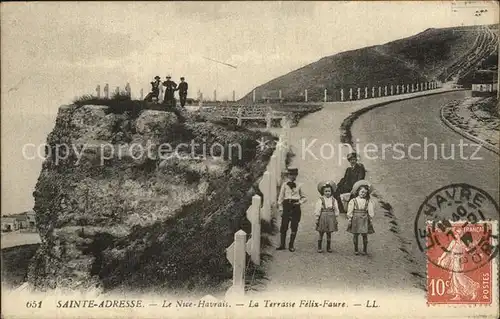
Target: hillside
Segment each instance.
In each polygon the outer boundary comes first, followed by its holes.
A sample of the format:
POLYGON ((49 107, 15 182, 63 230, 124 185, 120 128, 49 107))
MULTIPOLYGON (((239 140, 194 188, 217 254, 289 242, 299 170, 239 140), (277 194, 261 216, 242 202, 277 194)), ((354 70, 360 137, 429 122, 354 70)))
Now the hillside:
MULTIPOLYGON (((435 79, 444 80, 451 67, 466 56, 471 48, 476 44, 476 38, 486 31, 477 27, 468 26, 437 29, 428 29, 416 35, 384 44, 340 53, 326 57, 268 82, 255 88, 258 97, 275 94, 278 90, 282 90, 283 97, 288 101, 303 101, 303 95, 304 89, 308 89, 308 96, 310 101, 318 101, 322 99, 325 87, 330 92, 337 91, 334 100, 339 100, 338 92, 341 87, 347 89, 361 87, 383 86, 392 84, 413 83, 428 81, 435 79)), ((252 98, 252 91, 239 101, 244 102, 250 102, 252 98)))

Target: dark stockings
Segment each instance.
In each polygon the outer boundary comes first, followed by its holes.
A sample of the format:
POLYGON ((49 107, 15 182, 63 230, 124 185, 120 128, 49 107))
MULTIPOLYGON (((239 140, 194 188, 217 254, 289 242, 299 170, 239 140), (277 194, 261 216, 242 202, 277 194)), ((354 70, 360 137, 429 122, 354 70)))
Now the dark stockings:
MULTIPOLYGON (((363 245, 363 252, 366 253, 367 251, 368 238, 367 234, 360 234, 362 235, 363 245)), ((358 252, 358 240, 359 234, 354 234, 353 238, 354 248, 355 252, 358 252)))

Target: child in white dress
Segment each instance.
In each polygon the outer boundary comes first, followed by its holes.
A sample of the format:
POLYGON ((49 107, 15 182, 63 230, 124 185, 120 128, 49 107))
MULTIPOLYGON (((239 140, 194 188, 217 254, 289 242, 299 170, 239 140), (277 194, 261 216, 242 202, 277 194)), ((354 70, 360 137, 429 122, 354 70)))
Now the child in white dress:
POLYGON ((338 231, 338 227, 337 216, 339 216, 339 209, 337 201, 333 196, 336 189, 336 183, 329 181, 331 182, 322 182, 318 184, 318 190, 321 196, 316 203, 314 211, 316 222, 316 229, 319 235, 318 240, 318 251, 319 253, 323 252, 322 247, 323 236, 325 232, 327 236, 327 251, 332 253, 331 246, 331 234, 338 231))
POLYGON ((348 204, 347 216, 348 218, 348 226, 347 231, 353 233, 353 239, 355 254, 358 255, 358 242, 359 234, 362 234, 363 244, 363 252, 360 254, 367 255, 368 234, 373 234, 374 230, 372 222, 372 218, 374 217, 374 208, 373 203, 370 199, 371 186, 369 182, 362 180, 356 183, 353 187, 352 192, 355 196, 355 198, 351 199, 348 204))

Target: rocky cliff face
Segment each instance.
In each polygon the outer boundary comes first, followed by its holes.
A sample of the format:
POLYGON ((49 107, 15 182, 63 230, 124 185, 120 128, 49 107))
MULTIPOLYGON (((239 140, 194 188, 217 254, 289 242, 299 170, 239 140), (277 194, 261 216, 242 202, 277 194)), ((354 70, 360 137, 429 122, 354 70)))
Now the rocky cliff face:
POLYGON ((53 131, 47 138, 49 156, 43 165, 34 194, 36 216, 42 243, 31 264, 27 280, 38 289, 67 288, 72 290, 92 287, 136 289, 160 289, 172 287, 195 288, 197 283, 215 285, 230 277, 230 267, 225 258, 225 249, 232 241, 233 234, 241 227, 245 228, 244 214, 251 201, 252 186, 264 170, 273 149, 259 150, 257 140, 262 137, 273 139, 270 135, 204 121, 185 114, 188 120, 180 122, 174 113, 161 111, 145 110, 134 116, 126 112, 119 114, 102 105, 61 106, 53 131), (234 145, 241 145, 240 156, 234 145), (172 152, 177 146, 179 151, 172 152))

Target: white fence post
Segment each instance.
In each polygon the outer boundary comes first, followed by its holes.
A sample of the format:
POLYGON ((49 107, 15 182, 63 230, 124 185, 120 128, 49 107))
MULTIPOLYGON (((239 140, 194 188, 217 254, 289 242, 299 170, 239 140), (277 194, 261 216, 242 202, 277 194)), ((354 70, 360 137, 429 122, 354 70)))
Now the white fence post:
POLYGON ((273 162, 273 166, 272 164, 273 169, 272 173, 274 176, 274 182, 275 180, 274 186, 275 190, 278 184, 279 184, 281 176, 277 176, 282 174, 280 173, 282 172, 278 172, 279 169, 278 164, 278 157, 275 152, 271 157, 271 161, 273 162))
POLYGON ((378 90, 378 97, 382 96, 381 95, 381 88, 379 85, 378 90))
POLYGON ((273 205, 276 201, 276 190, 277 186, 276 169, 275 164, 276 166, 276 156, 272 155, 269 163, 270 183, 270 189, 269 193, 271 205, 273 205))
POLYGON ((251 238, 247 242, 246 246, 246 250, 251 257, 252 262, 256 265, 260 265, 260 246, 261 232, 260 213, 261 197, 255 194, 252 198, 252 204, 247 211, 247 218, 251 224, 251 238))
POLYGON ((282 96, 282 91, 280 88, 279 93, 279 98, 281 102, 282 96))
POLYGON ((308 100, 308 92, 306 88, 304 91, 305 98, 305 102, 309 101, 308 100))
POLYGON ((410 86, 408 83, 407 86, 406 93, 409 93, 410 91, 410 86))
POLYGON ((384 96, 387 96, 388 94, 388 89, 387 84, 384 89, 384 96))
POLYGON ((390 88, 390 94, 392 97, 394 90, 393 85, 391 85, 390 88))
POLYGON ((253 90, 253 103, 257 102, 256 101, 256 92, 257 91, 253 90))
POLYGON ((324 92, 324 102, 327 102, 327 90, 325 87, 324 92))
POLYGON ((372 87, 372 93, 371 97, 374 98, 375 96, 375 87, 372 87))
POLYGON ((340 91, 341 97, 341 101, 344 101, 344 91, 342 88, 340 91))
POLYGON ((270 185, 270 174, 268 171, 264 172, 263 176, 259 184, 259 188, 261 192, 262 192, 264 197, 263 202, 261 213, 261 218, 266 221, 270 221, 271 219, 271 201, 269 195, 270 185))
POLYGON ((281 184, 281 149, 277 149, 275 158, 276 164, 275 169, 276 167, 276 187, 280 186, 281 184))
POLYGON ((352 100, 353 96, 353 91, 351 87, 349 90, 349 100, 352 100))
POLYGON ((237 111, 237 125, 240 126, 242 125, 242 118, 243 108, 241 107, 239 107, 237 111))
POLYGON ((365 87, 364 92, 365 99, 369 98, 368 97, 368 89, 369 88, 365 87))
POLYGON ((107 99, 109 99, 109 84, 105 83, 107 84, 105 85, 103 90, 104 92, 104 97, 107 99))
POLYGON ((357 99, 359 100, 361 97, 361 92, 359 86, 357 89, 357 99))
POLYGON ((131 97, 131 88, 129 83, 127 83, 125 87, 125 91, 127 96, 131 97))
POLYGON ((241 229, 234 234, 234 241, 226 250, 226 256, 233 268, 233 284, 226 294, 230 296, 244 296, 245 280, 245 272, 246 254, 245 249, 246 233, 241 229))
POLYGON ((399 94, 400 86, 401 85, 397 85, 396 88, 396 94, 399 94))

